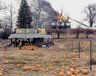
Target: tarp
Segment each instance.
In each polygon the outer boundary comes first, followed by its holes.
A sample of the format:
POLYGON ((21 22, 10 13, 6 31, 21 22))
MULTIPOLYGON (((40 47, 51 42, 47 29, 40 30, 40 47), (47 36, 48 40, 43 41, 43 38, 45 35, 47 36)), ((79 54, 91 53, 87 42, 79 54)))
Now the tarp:
POLYGON ((12 34, 8 37, 11 39, 12 38, 52 38, 52 36, 50 35, 38 34, 12 34))

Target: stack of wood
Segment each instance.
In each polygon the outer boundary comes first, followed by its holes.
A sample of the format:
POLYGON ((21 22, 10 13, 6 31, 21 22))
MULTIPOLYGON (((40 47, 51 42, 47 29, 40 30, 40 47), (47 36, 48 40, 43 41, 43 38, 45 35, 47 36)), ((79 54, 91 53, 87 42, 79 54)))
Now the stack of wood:
POLYGON ((26 50, 34 50, 38 48, 37 46, 31 45, 26 45, 22 47, 21 48, 21 49, 26 50))

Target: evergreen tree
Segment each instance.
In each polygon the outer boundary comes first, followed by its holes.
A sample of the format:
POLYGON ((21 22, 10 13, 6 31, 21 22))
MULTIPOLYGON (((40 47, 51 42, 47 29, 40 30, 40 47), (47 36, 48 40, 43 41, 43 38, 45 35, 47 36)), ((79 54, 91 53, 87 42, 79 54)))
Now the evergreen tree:
POLYGON ((30 28, 31 26, 32 19, 31 12, 31 11, 28 4, 26 0, 22 0, 21 3, 20 7, 19 12, 17 23, 17 27, 20 28, 30 28))

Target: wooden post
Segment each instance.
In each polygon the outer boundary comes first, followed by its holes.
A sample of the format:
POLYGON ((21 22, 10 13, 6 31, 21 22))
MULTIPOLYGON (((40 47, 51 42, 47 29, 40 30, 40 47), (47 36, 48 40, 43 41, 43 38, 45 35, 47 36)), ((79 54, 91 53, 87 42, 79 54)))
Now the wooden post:
POLYGON ((89 63, 90 61, 89 66, 90 70, 92 70, 92 62, 91 64, 92 60, 92 40, 90 40, 90 50, 89 55, 90 53, 89 61, 90 59, 89 63))
POLYGON ((72 52, 73 50, 73 39, 72 41, 72 52))
POLYGON ((67 40, 66 43, 66 59, 67 57, 68 52, 69 50, 69 46, 68 48, 69 45, 67 40))
POLYGON ((78 41, 78 46, 79 58, 80 58, 81 49, 80 48, 80 41, 78 41))
POLYGON ((4 55, 3 53, 3 58, 5 58, 6 57, 7 47, 5 44, 3 47, 4 55))
POLYGON ((68 46, 68 42, 67 40, 66 46, 67 50, 66 48, 66 58, 67 58, 68 46))
POLYGON ((12 45, 12 39, 10 39, 11 43, 12 45))

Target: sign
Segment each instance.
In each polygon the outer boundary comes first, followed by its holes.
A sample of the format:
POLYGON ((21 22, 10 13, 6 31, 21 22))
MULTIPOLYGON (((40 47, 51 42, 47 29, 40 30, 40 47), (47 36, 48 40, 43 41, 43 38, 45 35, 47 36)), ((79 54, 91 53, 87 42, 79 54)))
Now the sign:
POLYGON ((46 34, 45 28, 38 28, 37 31, 37 33, 42 34, 46 34))
POLYGON ((28 34, 32 33, 36 33, 38 32, 34 29, 16 29, 16 33, 19 34, 28 34))

